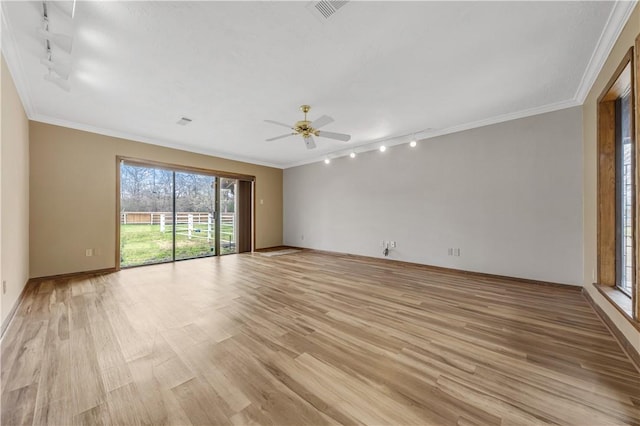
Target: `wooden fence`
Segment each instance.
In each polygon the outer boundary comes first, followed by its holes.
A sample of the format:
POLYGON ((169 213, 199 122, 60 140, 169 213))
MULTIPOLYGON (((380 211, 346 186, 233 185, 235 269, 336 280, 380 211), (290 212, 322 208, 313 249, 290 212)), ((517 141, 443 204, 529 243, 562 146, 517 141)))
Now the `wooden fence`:
MULTIPOLYGON (((190 238, 205 238, 209 240, 213 239, 214 225, 213 214, 206 212, 176 212, 176 233, 190 238), (193 225, 206 225, 206 229, 203 227, 197 227, 193 225)), ((120 223, 123 225, 160 225, 160 232, 166 232, 171 230, 172 222, 172 212, 121 212, 120 223)), ((221 226, 220 235, 221 243, 228 245, 235 245, 235 239, 236 230, 235 221, 235 213, 221 213, 220 220, 221 226)))

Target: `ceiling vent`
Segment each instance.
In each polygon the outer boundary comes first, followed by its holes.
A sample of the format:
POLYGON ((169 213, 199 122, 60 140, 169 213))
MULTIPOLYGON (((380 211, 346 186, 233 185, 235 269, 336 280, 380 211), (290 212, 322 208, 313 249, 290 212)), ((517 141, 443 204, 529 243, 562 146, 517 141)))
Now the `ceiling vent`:
POLYGON ((187 117, 182 117, 177 123, 178 125, 185 126, 193 121, 191 120, 193 119, 185 118, 187 117))
POLYGON ((331 17, 339 10, 349 2, 348 0, 337 1, 327 0, 322 0, 309 3, 308 7, 311 11, 313 15, 321 21, 325 21, 331 17))

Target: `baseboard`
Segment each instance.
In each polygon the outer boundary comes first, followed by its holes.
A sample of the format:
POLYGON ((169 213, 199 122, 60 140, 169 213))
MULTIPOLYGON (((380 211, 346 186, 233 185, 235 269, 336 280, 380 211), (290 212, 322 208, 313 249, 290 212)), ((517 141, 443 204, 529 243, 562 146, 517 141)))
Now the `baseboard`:
POLYGON ((628 356, 638 371, 640 372, 640 355, 622 332, 618 328, 600 306, 595 301, 586 289, 582 289, 582 294, 605 325, 610 331, 614 337, 628 356))
POLYGON ((4 333, 8 328, 25 296, 27 289, 34 284, 51 280, 75 278, 82 277, 86 277, 116 272, 116 268, 106 268, 104 269, 85 271, 41 277, 30 278, 25 285, 19 297, 5 320, 2 324, 0 330, 0 339, 4 338, 4 333))
POLYGON ((4 336, 5 332, 8 328, 12 321, 20 305, 24 299, 28 288, 31 284, 29 279, 24 286, 18 298, 14 304, 8 315, 2 323, 0 330, 0 341, 4 336))
POLYGON ((254 252, 265 252, 282 250, 289 249, 300 249, 297 247, 290 246, 284 245, 278 245, 280 246, 264 247, 266 248, 255 249, 254 252))
POLYGON ((451 274, 496 280, 513 282, 525 284, 531 284, 558 287, 574 291, 582 291, 582 286, 529 279, 479 272, 438 266, 391 259, 384 259, 368 256, 351 254, 329 251, 289 246, 284 247, 291 248, 312 252, 336 256, 382 261, 395 263, 395 264, 421 268, 426 270, 451 274))
POLYGON ((117 268, 113 267, 111 268, 107 268, 95 270, 83 271, 63 274, 47 276, 37 277, 29 279, 29 283, 37 283, 45 281, 53 280, 74 278, 106 274, 110 273, 117 272, 117 268))

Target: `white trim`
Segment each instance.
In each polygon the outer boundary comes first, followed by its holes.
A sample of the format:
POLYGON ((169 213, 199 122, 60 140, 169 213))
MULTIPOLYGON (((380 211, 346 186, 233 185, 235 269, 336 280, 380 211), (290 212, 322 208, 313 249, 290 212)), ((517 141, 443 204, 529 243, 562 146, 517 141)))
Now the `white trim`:
MULTIPOLYGON (((3 2, 1 11, 3 30, 2 42, 4 55, 26 113, 30 120, 61 126, 84 131, 197 153, 235 161, 283 169, 299 166, 321 161, 328 157, 335 158, 348 155, 351 151, 364 152, 377 149, 382 142, 388 147, 409 142, 408 135, 393 136, 382 140, 371 141, 344 149, 323 154, 314 158, 285 164, 277 164, 237 155, 143 136, 115 130, 111 130, 51 117, 37 113, 29 96, 30 90, 28 83, 23 77, 22 62, 13 33, 6 19, 3 2)), ((545 113, 576 106, 583 104, 606 60, 638 1, 616 1, 608 18, 573 99, 506 114, 443 129, 415 134, 418 139, 425 139, 545 113)))
POLYGON ((106 129, 85 124, 78 123, 56 118, 49 117, 45 115, 37 114, 30 120, 44 123, 88 132, 117 138, 155 145, 184 151, 206 155, 239 162, 282 169, 282 165, 270 163, 228 153, 203 148, 185 144, 181 144, 161 139, 148 137, 120 131, 106 129))
MULTIPOLYGON (((436 129, 429 131, 420 132, 415 134, 416 140, 422 140, 463 131, 537 115, 564 109, 581 105, 574 100, 568 100, 529 109, 497 116, 469 123, 454 126, 444 129, 436 129)), ((284 167, 285 169, 322 161, 326 158, 338 158, 344 156, 348 156, 351 151, 359 153, 376 150, 384 142, 385 147, 389 147, 409 142, 412 138, 413 134, 409 134, 368 142, 357 146, 353 146, 342 150, 330 152, 314 158, 288 164, 284 167)))
POLYGON ((1 50, 19 96, 26 114, 29 119, 33 117, 35 112, 34 105, 29 95, 31 92, 28 82, 24 77, 26 74, 23 69, 22 64, 23 64, 14 34, 10 26, 6 17, 5 2, 0 5, 0 15, 2 15, 1 25, 2 39, 2 45, 1 50))
POLYGON ((579 104, 583 104, 596 79, 603 67, 614 45, 621 33, 637 3, 637 0, 631 1, 615 1, 613 7, 588 64, 582 77, 574 98, 579 104))

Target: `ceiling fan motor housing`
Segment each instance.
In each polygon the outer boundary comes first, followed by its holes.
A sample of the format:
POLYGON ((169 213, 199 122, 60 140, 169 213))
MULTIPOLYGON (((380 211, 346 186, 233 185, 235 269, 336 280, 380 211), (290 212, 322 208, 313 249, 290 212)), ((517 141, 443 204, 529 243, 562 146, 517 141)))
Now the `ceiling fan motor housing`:
POLYGON ((297 122, 296 123, 294 129, 296 132, 301 134, 306 137, 307 137, 312 134, 315 134, 317 131, 311 127, 311 122, 306 120, 302 120, 297 122))

